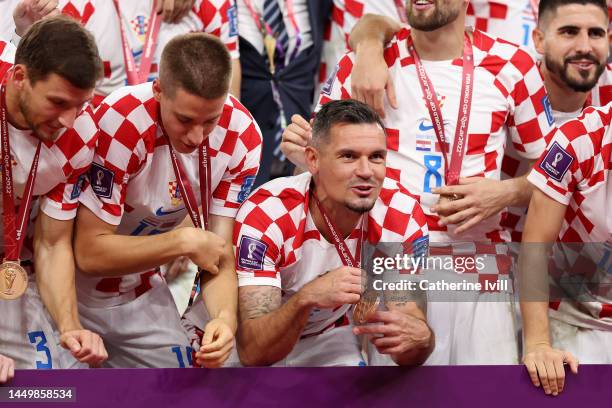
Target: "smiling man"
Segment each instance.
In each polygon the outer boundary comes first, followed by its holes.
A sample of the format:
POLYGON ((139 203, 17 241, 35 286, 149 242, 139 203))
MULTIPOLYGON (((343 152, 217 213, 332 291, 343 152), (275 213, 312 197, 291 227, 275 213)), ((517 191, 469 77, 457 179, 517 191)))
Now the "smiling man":
POLYGON ((82 178, 91 163, 97 130, 88 107, 79 115, 93 95, 94 85, 101 75, 102 65, 94 39, 77 23, 68 18, 52 17, 35 23, 25 35, 16 52, 10 44, 0 41, 0 119, 1 123, 3 212, 2 260, 0 271, 0 353, 9 358, 0 357, 0 382, 12 376, 13 368, 28 369, 71 368, 80 362, 96 365, 106 358, 106 351, 100 336, 88 330, 84 330, 78 317, 74 280, 75 271, 72 244, 73 221, 75 217, 82 178), (71 129, 74 124, 82 129, 78 134, 71 129), (30 214, 30 204, 37 203, 30 214), (63 348, 70 349, 73 357, 63 348))
POLYGON ((196 354, 197 363, 208 367, 219 367, 230 354, 236 327, 236 279, 231 243, 234 219, 240 204, 248 194, 258 169, 261 152, 261 134, 249 112, 234 98, 228 95, 231 72, 230 56, 222 42, 208 34, 196 33, 175 37, 164 49, 159 80, 117 90, 104 100, 95 115, 101 133, 90 175, 90 186, 83 192, 76 230, 77 263, 81 273, 76 280, 84 323, 104 332, 110 348, 109 366, 118 367, 183 367, 192 363, 192 347, 186 331, 182 328, 175 304, 158 267, 180 256, 187 257, 203 270, 201 282, 205 304, 211 319, 206 326, 202 347, 196 354), (177 228, 188 214, 196 227, 177 228))
POLYGON ((384 187, 387 148, 384 128, 377 115, 367 105, 351 100, 333 102, 322 108, 314 120, 313 138, 306 150, 306 160, 309 172, 293 177, 277 179, 261 186, 243 205, 238 213, 235 234, 239 295, 240 322, 237 348, 243 365, 317 366, 364 365, 358 338, 354 334, 367 334, 379 353, 389 356, 398 364, 421 364, 433 350, 433 334, 426 323, 424 314, 414 302, 386 301, 387 310, 374 313, 367 320, 373 324, 352 329, 351 306, 359 301, 362 293, 360 261, 362 245, 375 245, 381 242, 400 242, 413 248, 427 245, 428 233, 424 215, 418 203, 409 195, 395 186, 384 187))

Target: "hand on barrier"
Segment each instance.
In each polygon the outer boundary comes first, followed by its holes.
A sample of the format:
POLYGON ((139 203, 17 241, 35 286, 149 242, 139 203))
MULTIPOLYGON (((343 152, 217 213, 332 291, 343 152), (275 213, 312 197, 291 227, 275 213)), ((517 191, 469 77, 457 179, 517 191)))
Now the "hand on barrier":
POLYGON ((568 364, 573 374, 577 374, 579 362, 571 353, 562 350, 556 349, 547 344, 542 344, 530 347, 527 347, 523 358, 523 362, 527 369, 533 384, 537 387, 542 386, 546 394, 555 396, 563 391, 565 380, 565 374, 564 363, 568 364))

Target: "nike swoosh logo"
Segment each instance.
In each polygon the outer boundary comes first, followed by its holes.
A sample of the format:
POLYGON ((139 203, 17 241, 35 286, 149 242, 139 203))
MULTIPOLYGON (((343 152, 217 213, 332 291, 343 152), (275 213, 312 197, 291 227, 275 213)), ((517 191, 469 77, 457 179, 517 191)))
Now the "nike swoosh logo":
POLYGON ((421 121, 419 125, 419 130, 425 132, 434 129, 434 126, 425 126, 423 121, 421 121))
POLYGON ((158 216, 163 216, 172 214, 183 210, 183 208, 177 210, 169 211, 163 211, 163 207, 159 207, 161 208, 157 209, 156 214, 158 216))

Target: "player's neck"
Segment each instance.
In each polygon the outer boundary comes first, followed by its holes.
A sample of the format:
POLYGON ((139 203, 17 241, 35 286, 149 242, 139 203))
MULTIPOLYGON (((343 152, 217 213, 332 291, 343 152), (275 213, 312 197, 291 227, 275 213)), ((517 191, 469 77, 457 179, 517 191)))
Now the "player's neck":
POLYGON ((416 50, 422 60, 435 61, 451 60, 462 57, 464 45, 464 37, 465 29, 463 16, 459 16, 455 21, 433 31, 424 31, 413 29, 411 31, 411 35, 413 39, 416 50))
POLYGON ((27 129, 28 125, 19 107, 19 96, 18 89, 15 88, 9 79, 6 84, 6 99, 7 119, 10 124, 19 129, 27 129))
MULTIPOLYGON (((360 218, 361 214, 348 209, 344 204, 334 202, 323 192, 315 188, 314 192, 319 200, 328 218, 330 219, 341 238, 344 239, 355 229, 360 218)), ((313 221, 318 230, 328 241, 333 243, 334 239, 329 233, 328 227, 323 217, 316 204, 314 199, 309 200, 309 210, 312 216, 313 221)))
POLYGON ((556 75, 547 70, 545 64, 543 63, 540 68, 544 79, 546 89, 548 93, 549 99, 553 110, 561 112, 574 112, 581 109, 584 105, 588 96, 589 92, 577 92, 570 88, 556 75))

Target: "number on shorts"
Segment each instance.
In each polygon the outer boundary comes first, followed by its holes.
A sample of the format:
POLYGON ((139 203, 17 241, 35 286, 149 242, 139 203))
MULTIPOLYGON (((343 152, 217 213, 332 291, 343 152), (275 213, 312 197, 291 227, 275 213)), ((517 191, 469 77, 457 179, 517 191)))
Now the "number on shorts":
MULTIPOLYGON (((183 358, 182 352, 182 348, 180 346, 176 346, 171 348, 171 351, 176 355, 179 366, 179 368, 185 368, 185 361, 183 358)), ((193 362, 192 358, 193 348, 189 346, 185 347, 185 352, 188 366, 191 367, 193 366, 193 362)))
POLYGON ((46 357, 46 362, 36 360, 36 369, 52 369, 52 362, 51 353, 47 345, 47 340, 45 335, 43 331, 28 332, 28 337, 31 344, 36 344, 36 352, 44 352, 46 357))

